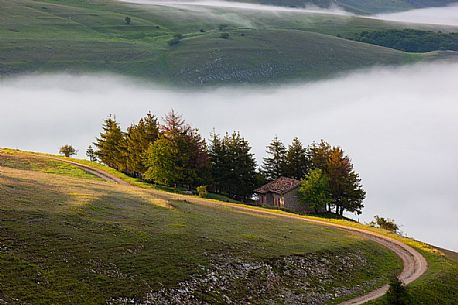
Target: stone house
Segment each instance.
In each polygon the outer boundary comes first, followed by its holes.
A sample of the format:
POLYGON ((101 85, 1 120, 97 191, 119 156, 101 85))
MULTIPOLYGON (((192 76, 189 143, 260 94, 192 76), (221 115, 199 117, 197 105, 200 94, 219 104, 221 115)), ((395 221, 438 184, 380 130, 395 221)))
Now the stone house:
POLYGON ((257 203, 260 205, 265 205, 278 208, 280 209, 284 209, 296 212, 308 212, 306 205, 300 202, 298 195, 298 191, 300 183, 300 181, 295 179, 285 177, 281 177, 275 180, 274 180, 259 188, 254 191, 258 198, 257 203))

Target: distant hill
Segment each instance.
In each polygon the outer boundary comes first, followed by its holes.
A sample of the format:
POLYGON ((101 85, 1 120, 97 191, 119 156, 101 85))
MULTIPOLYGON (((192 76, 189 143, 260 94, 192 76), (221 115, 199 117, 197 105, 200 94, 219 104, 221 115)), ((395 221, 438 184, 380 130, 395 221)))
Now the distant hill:
MULTIPOLYGON (((170 7, 137 5, 108 0, 81 1, 65 0, 60 1, 0 0, 0 76, 14 75, 19 73, 63 71, 94 72, 113 72, 176 85, 212 85, 242 83, 276 83, 294 80, 315 80, 361 68, 384 65, 399 65, 419 61, 454 56, 435 52, 415 54, 367 43, 350 41, 364 31, 380 31, 402 29, 407 25, 365 18, 324 14, 290 12, 276 13, 248 10, 209 8, 202 10, 189 10, 170 7), (130 17, 130 23, 126 24, 126 17, 130 17)), ((409 25, 409 28, 432 30, 430 25, 409 25)), ((436 26, 434 29, 450 31, 454 28, 436 26)))
POLYGON ((278 6, 295 7, 302 7, 312 5, 323 8, 327 8, 335 6, 339 7, 351 12, 357 13, 368 14, 392 12, 401 11, 418 8, 447 6, 458 1, 454 0, 239 0, 241 1, 235 0, 233 1, 265 4, 278 6))

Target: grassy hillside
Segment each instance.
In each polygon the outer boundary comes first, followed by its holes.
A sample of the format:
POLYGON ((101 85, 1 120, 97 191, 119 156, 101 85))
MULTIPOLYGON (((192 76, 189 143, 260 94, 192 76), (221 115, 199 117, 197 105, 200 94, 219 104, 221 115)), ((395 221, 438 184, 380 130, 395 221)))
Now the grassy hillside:
MULTIPOLYGON (((161 6, 141 6, 107 0, 85 1, 66 0, 60 1, 0 0, 0 75, 4 76, 27 72, 68 71, 99 72, 113 72, 145 78, 156 81, 177 84, 199 85, 203 84, 280 82, 293 79, 315 79, 354 69, 378 65, 394 65, 442 57, 438 53, 413 54, 378 46, 351 41, 336 36, 347 37, 368 29, 379 30, 398 28, 399 25, 362 18, 319 14, 275 13, 248 10, 240 11, 232 9, 212 9, 204 11, 193 11, 161 6), (176 34, 183 36, 176 45, 168 45, 176 34), (131 18, 129 26, 124 20, 127 16, 131 18)), ((426 26, 412 26, 416 28, 430 28, 426 26)))
POLYGON ((269 299, 277 303, 287 300, 330 303, 378 286, 386 281, 386 277, 400 268, 400 262, 394 254, 375 243, 350 234, 301 221, 238 211, 227 204, 216 205, 203 199, 197 204, 163 192, 115 185, 81 173, 77 168, 39 155, 7 150, 0 150, 0 300, 12 304, 98 304, 103 303, 122 304, 131 300, 140 303, 149 300, 154 304, 177 304, 171 301, 171 295, 190 301, 189 296, 214 304, 228 303, 228 299, 237 304, 263 304, 269 299))

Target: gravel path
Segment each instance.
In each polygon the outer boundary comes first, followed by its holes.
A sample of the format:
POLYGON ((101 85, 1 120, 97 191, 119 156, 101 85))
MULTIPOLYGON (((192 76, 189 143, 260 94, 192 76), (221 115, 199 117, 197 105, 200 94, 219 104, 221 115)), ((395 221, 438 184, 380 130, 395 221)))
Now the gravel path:
MULTIPOLYGON (((299 216, 293 215, 278 214, 267 210, 263 211, 248 208, 248 207, 231 204, 233 208, 250 212, 251 213, 273 215, 280 217, 291 218, 297 219, 314 223, 347 231, 353 234, 361 235, 382 245, 391 250, 399 256, 403 262, 403 269, 399 276, 400 280, 407 285, 419 278, 427 269, 427 263, 425 259, 421 254, 411 247, 399 241, 370 231, 327 222, 318 220, 304 218, 299 216)), ((56 158, 56 160, 62 161, 71 164, 107 181, 117 183, 123 185, 130 185, 130 184, 108 173, 101 170, 92 168, 75 162, 56 158)), ((384 295, 390 286, 385 285, 366 294, 341 303, 339 305, 355 305, 364 303, 378 298, 384 295)), ((175 194, 171 194, 171 196, 202 205, 203 201, 193 197, 175 194)), ((220 204, 212 202, 210 204, 220 204)), ((207 205, 209 202, 205 202, 207 205)), ((226 205, 226 203, 220 203, 226 205)))

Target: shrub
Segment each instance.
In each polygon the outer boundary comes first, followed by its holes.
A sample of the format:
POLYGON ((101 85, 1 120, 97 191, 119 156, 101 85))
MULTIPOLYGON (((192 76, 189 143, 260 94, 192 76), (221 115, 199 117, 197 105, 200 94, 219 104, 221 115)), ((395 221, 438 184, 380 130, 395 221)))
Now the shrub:
POLYGON ((221 33, 220 38, 227 39, 229 39, 230 36, 229 33, 228 33, 224 32, 226 33, 221 33))
POLYGON ((59 151, 59 154, 66 156, 64 157, 69 157, 73 155, 76 155, 77 151, 77 150, 70 145, 66 144, 67 145, 62 146, 59 151))
POLYGON ((197 192, 199 197, 203 198, 207 198, 208 196, 207 186, 198 186, 196 189, 197 192))
POLYGON ((226 24, 220 24, 218 27, 219 31, 222 31, 228 27, 228 25, 226 24))
POLYGON ((369 226, 377 227, 396 233, 399 231, 399 227, 392 219, 381 217, 376 215, 375 217, 374 215, 375 220, 368 224, 371 225, 369 226))
POLYGON ((128 26, 131 22, 131 18, 129 17, 125 17, 125 22, 128 26))
POLYGON ((389 291, 388 289, 387 296, 388 304, 393 305, 407 305, 411 304, 409 295, 407 289, 401 281, 395 276, 393 276, 390 281, 389 291))
POLYGON ((183 35, 179 33, 177 35, 176 33, 172 39, 168 41, 168 44, 171 46, 177 45, 181 40, 183 37, 183 35))

